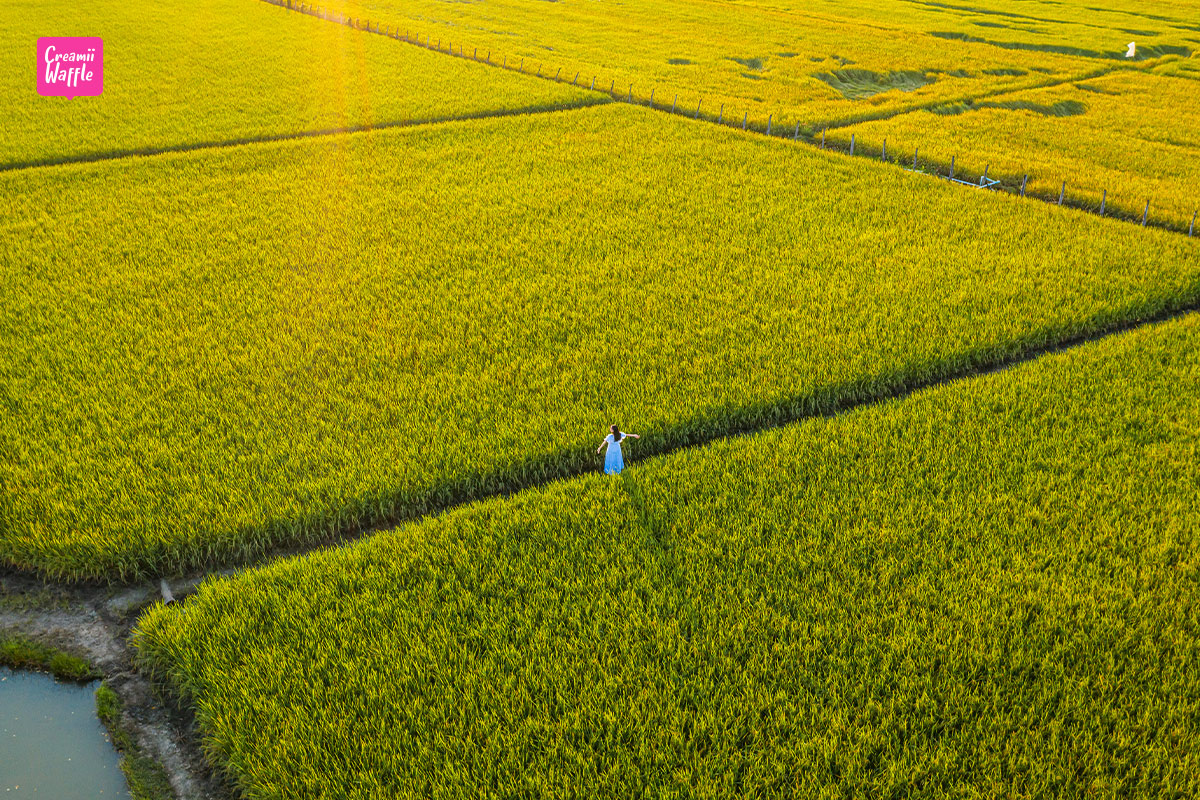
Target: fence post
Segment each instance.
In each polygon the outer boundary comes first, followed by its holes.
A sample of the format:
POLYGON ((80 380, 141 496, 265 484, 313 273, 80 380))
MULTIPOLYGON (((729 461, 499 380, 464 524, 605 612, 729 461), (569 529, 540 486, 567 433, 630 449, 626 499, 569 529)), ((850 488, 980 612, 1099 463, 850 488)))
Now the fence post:
POLYGON ((629 87, 627 101, 632 103, 632 85, 631 83, 629 87))
POLYGON ((507 65, 507 57, 505 54, 503 61, 502 68, 506 69, 507 65))
POLYGON ((574 86, 577 84, 577 80, 579 75, 579 73, 577 72, 572 82, 572 86, 574 86))
POLYGON ((614 96, 615 98, 615 77, 610 83, 610 90, 609 94, 614 96))
POLYGON ((595 74, 591 83, 590 90, 594 90, 594 89, 596 78, 595 74))
POLYGON ((557 81, 560 79, 561 71, 561 66, 556 72, 555 79, 553 80, 557 81))
POLYGON ((1148 216, 1148 212, 1150 204, 1150 200, 1147 200, 1142 219, 1141 224, 1143 228, 1146 224, 1148 216))
POLYGON ((827 126, 823 129, 822 134, 821 145, 821 149, 825 149, 826 144, 826 140, 827 126))
POLYGON ((1023 199, 1026 195, 1026 186, 1028 175, 1024 174, 1021 186, 1020 195, 1023 199))
POLYGON ((766 135, 770 136, 772 127, 772 123, 773 115, 769 115, 768 122, 767 130, 766 131, 766 135))
POLYGON ((678 96, 677 92, 674 97, 673 103, 672 106, 671 113, 675 113, 676 111, 678 96))
POLYGON ((917 163, 919 150, 919 146, 914 149, 913 166, 914 172, 917 168, 917 163))
POLYGON ((952 156, 952 161, 951 161, 949 178, 954 179, 955 169, 956 156, 952 156))
POLYGON ((983 175, 981 179, 981 186, 988 180, 988 172, 990 168, 990 163, 989 165, 985 165, 985 169, 983 175))
POLYGON ((723 121, 723 113, 724 103, 720 107, 718 119, 716 124, 721 124, 723 121))
POLYGON ((473 54, 472 56, 473 60, 477 60, 477 47, 473 49, 473 54))
POLYGON ((1105 188, 1102 195, 1102 201, 1099 214, 1102 218, 1105 214, 1107 190, 1105 188))
POLYGON ((850 144, 850 148, 849 153, 852 157, 854 155, 855 145, 855 134, 852 133, 850 144))
POLYGON ((1062 206, 1065 195, 1065 190, 1066 182, 1065 179, 1062 183, 1057 205, 1062 206))
POLYGON ((486 59, 486 61, 489 65, 491 63, 490 60, 490 51, 488 51, 486 59))
POLYGON ((748 112, 745 112, 743 121, 742 126, 742 130, 745 131, 747 130, 747 126, 748 112))
POLYGON ((702 102, 702 98, 698 103, 694 118, 697 119, 699 118, 700 109, 702 102))
POLYGON ((1189 238, 1193 236, 1197 215, 1198 211, 1194 211, 1193 217, 1190 225, 1188 234, 1189 238))
POLYGON ((885 161, 887 160, 886 137, 883 141, 881 160, 885 161))
POLYGON ((655 90, 653 87, 652 90, 649 102, 649 106, 653 108, 654 102, 655 90))
POLYGON ((794 141, 797 141, 799 132, 800 124, 801 123, 797 122, 793 138, 794 141))
POLYGON ((537 72, 537 77, 541 78, 542 70, 542 66, 543 65, 539 64, 537 72))

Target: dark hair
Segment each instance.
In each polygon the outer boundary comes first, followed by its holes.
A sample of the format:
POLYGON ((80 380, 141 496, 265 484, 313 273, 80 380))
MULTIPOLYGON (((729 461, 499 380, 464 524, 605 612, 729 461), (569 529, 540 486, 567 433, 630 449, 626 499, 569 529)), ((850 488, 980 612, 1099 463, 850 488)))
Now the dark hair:
POLYGON ((615 442, 621 441, 622 435, 617 424, 610 425, 610 430, 615 442))

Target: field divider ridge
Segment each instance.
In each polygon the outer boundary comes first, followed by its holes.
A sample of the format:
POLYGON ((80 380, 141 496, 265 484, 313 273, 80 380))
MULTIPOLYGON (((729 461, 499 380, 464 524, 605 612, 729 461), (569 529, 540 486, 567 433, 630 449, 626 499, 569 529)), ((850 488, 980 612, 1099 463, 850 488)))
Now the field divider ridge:
POLYGON ((113 151, 60 158, 53 158, 0 165, 0 174, 34 169, 113 161, 131 158, 146 157, 210 150, 217 150, 289 141, 338 136, 400 128, 413 128, 506 117, 519 117, 568 112, 610 103, 607 97, 598 97, 571 104, 535 104, 513 109, 470 112, 459 115, 413 120, 398 120, 379 123, 238 138, 234 139, 113 151))

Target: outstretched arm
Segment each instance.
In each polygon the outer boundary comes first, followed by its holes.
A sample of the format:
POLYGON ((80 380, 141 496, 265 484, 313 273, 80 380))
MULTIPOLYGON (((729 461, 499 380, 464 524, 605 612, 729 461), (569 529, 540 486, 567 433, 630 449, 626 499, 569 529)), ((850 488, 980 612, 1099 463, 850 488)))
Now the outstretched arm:
POLYGON ((640 439, 640 435, 631 433, 626 433, 625 436, 637 439, 640 439))

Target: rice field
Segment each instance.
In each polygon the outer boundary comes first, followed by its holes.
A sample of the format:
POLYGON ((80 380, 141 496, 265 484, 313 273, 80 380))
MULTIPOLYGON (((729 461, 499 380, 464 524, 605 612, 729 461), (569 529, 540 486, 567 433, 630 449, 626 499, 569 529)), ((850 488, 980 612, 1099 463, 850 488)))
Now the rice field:
POLYGON ((745 116, 760 130, 771 116, 778 127, 816 132, 823 127, 1083 77, 1124 65, 1126 46, 1131 39, 1142 43, 1134 64, 1143 67, 1185 58, 1199 49, 1195 28, 1200 5, 1193 0, 1157 7, 1150 15, 1142 5, 1124 1, 1098 9, 1083 0, 1050 4, 1006 1, 964 4, 907 0, 698 2, 694 0, 629 0, 617 6, 580 0, 535 3, 513 0, 453 4, 432 0, 330 0, 321 7, 399 27, 424 41, 458 42, 469 54, 475 46, 546 75, 579 76, 619 95, 670 106, 674 102, 712 118, 739 121, 745 116))
POLYGON ((367 128, 500 113, 561 108, 605 100, 602 96, 575 88, 527 79, 469 62, 452 59, 249 0, 203 0, 189 4, 159 0, 9 0, 0 5, 0 72, 13 78, 0 85, 0 117, 6 121, 0 143, 0 168, 292 136, 331 130, 367 128), (81 29, 106 41, 105 86, 101 97, 82 100, 38 97, 31 88, 36 75, 32 47, 40 36, 79 36, 81 29))
POLYGON ((474 797, 521 794, 570 797, 1192 796, 1200 791, 1200 620, 1196 611, 1200 404, 1180 401, 1200 393, 1200 318, 1193 314, 981 377, 947 384, 913 396, 657 459, 615 478, 597 475, 467 507, 344 547, 209 581, 181 607, 154 607, 138 624, 140 662, 194 705, 208 755, 246 797, 474 797))
POLYGON ((1186 230, 1200 205, 1200 86, 1188 79, 1126 70, 1082 82, 1000 96, 976 103, 945 107, 860 124, 832 132, 829 142, 845 148, 854 134, 857 146, 879 153, 886 141, 891 159, 909 165, 916 149, 923 165, 946 174, 952 158, 957 156, 957 168, 979 176, 988 167, 990 176, 1018 188, 1024 175, 1029 175, 1028 192, 1055 201, 1066 186, 1064 201, 1117 215, 1140 221, 1149 200, 1149 221, 1186 230))
POLYGON ((1118 226, 1083 214, 963 191, 889 168, 614 103, 562 113, 455 123, 0 175, 0 286, 0 413, 17 423, 0 428, 0 556, 11 566, 59 578, 121 580, 215 566, 420 515, 453 503, 594 469, 593 450, 609 421, 633 420, 654 434, 637 445, 642 456, 886 394, 1111 326, 1195 304, 1200 295, 1200 240, 1118 226))
MULTIPOLYGON (((183 602, 151 607, 110 644, 137 649, 136 668, 193 716, 206 760, 241 798, 570 797, 1188 797, 1200 795, 1200 505, 1200 239, 1182 235, 1195 211, 1200 122, 1200 0, 1088 5, 1094 0, 625 0, 617 5, 580 0, 328 0, 320 14, 286 0, 18 0, 0 5, 0 69, 24 78, 0 84, 0 568, 14 577, 9 615, 75 611, 81 596, 126 609, 165 576, 183 602), (71 101, 34 94, 33 41, 57 35, 105 39, 105 93, 71 101), (1053 201, 1066 180, 1065 207, 952 185, 898 165, 945 173, 952 157, 961 177, 989 176, 1053 201), (621 477, 601 476, 595 448, 613 421, 634 432, 621 477), (191 577, 221 569, 190 595, 191 577)), ((129 752, 161 753, 140 724, 139 680, 115 682, 101 713, 125 706, 129 752)), ((0 641, 0 662, 48 664, 45 641, 0 641)))

